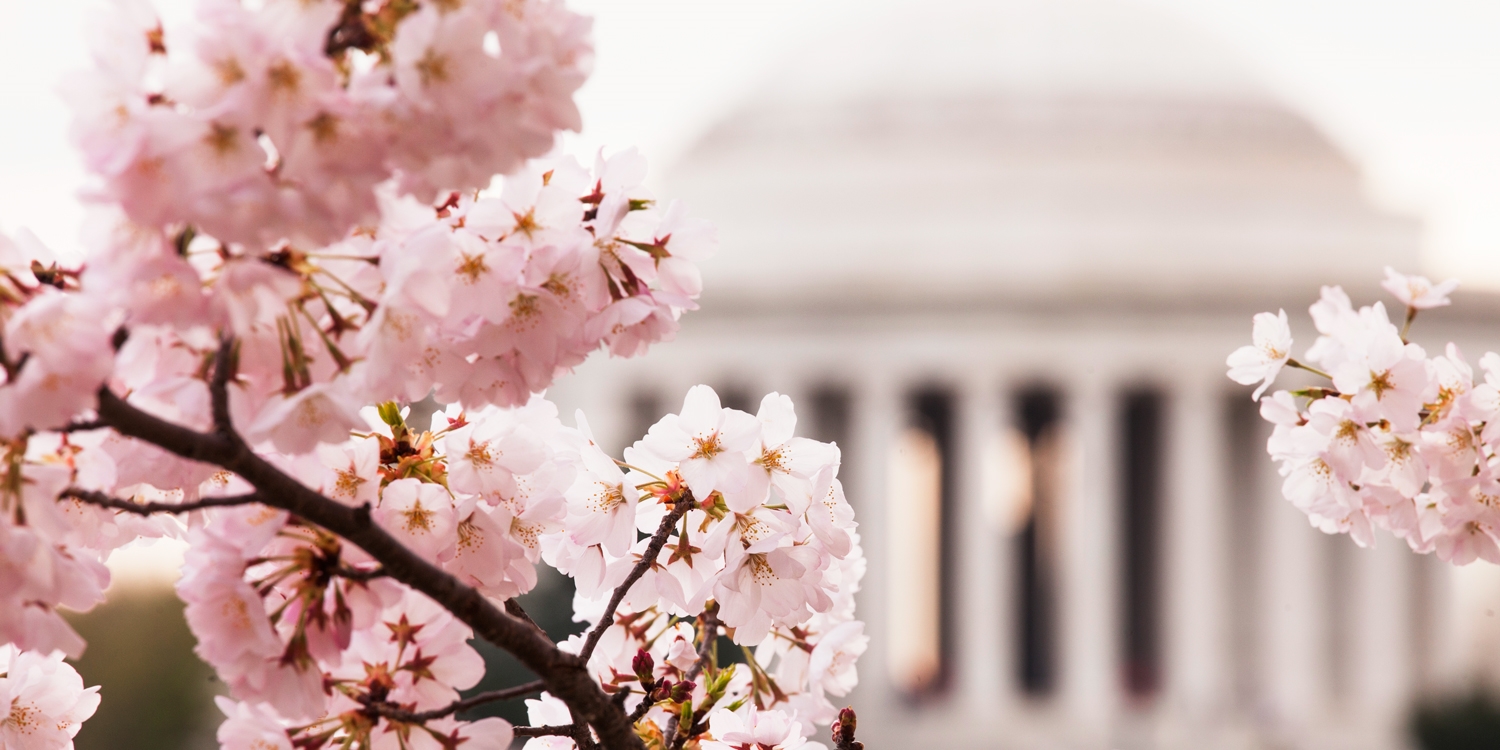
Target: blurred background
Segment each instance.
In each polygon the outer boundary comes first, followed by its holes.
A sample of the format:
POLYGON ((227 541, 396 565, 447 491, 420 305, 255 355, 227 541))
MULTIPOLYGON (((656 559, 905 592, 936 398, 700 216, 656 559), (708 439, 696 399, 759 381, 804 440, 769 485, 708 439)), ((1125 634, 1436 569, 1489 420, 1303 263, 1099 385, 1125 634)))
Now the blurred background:
MULTIPOLYGON (((860 606, 873 640, 853 696, 868 747, 1148 749, 1161 748, 1500 748, 1500 711, 1487 692, 1500 686, 1500 570, 1482 563, 1454 570, 1386 538, 1371 550, 1316 531, 1282 499, 1250 393, 1223 378, 1225 355, 1248 340, 1250 314, 1286 307, 1302 348, 1313 340, 1304 312, 1322 283, 1341 283, 1361 305, 1376 300, 1382 265, 1465 280, 1455 306, 1421 318, 1415 339, 1432 349, 1456 340, 1473 360, 1500 342, 1500 199, 1500 5, 1456 0, 932 0, 592 1, 576 4, 597 16, 598 72, 581 95, 587 129, 564 144, 574 154, 638 144, 654 162, 653 187, 719 224, 723 250, 705 266, 703 309, 687 316, 679 339, 636 361, 593 360, 550 392, 566 413, 584 407, 601 438, 618 451, 702 381, 748 411, 771 389, 796 399, 803 434, 839 443, 870 566, 860 606)), ((79 737, 79 748, 212 748, 215 682, 196 660, 170 588, 179 556, 161 544, 120 554, 111 604, 77 619, 92 648, 78 665, 89 684, 104 683, 104 706, 79 737)), ((76 247, 81 172, 65 139, 66 113, 53 94, 59 75, 80 63, 86 2, 22 4, 0 31, 0 226, 29 228, 60 251, 76 247)), ((567 580, 552 578, 526 604, 557 638, 570 633, 567 580)), ((519 668, 494 654, 490 688, 524 680, 519 668)))

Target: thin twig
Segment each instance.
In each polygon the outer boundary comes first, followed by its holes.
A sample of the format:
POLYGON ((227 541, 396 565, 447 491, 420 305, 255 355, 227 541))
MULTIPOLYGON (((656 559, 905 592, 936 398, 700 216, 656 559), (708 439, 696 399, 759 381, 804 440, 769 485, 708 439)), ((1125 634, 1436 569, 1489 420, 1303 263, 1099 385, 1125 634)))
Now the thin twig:
MULTIPOLYGON (((718 630, 720 623, 717 617, 718 606, 716 602, 709 602, 700 617, 701 629, 701 641, 698 648, 698 658, 685 678, 690 681, 695 681, 705 668, 714 652, 714 646, 718 637, 718 630)), ((669 719, 663 735, 663 748, 673 748, 679 728, 680 714, 675 712, 669 719)))
POLYGON ((598 746, 590 733, 588 725, 583 722, 564 725, 529 726, 514 727, 514 736, 521 737, 566 736, 573 739, 579 750, 595 750, 598 746))
POLYGON ((642 556, 623 582, 614 591, 600 619, 589 633, 579 655, 586 663, 603 635, 613 623, 615 611, 632 586, 651 568, 677 522, 695 503, 691 491, 685 490, 674 506, 663 518, 642 556))
POLYGON ((529 624, 543 635, 547 635, 545 630, 536 623, 513 597, 504 601, 504 609, 508 614, 529 624))
POLYGON ((572 736, 578 729, 578 724, 569 724, 567 725, 523 726, 513 728, 514 736, 523 737, 566 736, 572 736))
POLYGON ((96 491, 72 487, 62 490, 59 496, 102 507, 142 515, 149 515, 159 513, 184 513, 212 507, 229 507, 263 502, 263 497, 257 492, 239 495, 203 498, 196 501, 179 503, 167 503, 153 502, 139 503, 132 500, 118 498, 96 491))
POLYGON ((233 426, 229 403, 228 384, 234 376, 234 360, 236 356, 236 340, 232 337, 226 336, 221 341, 215 356, 214 365, 210 383, 211 409, 215 432, 232 443, 243 443, 233 426))
POLYGON ((1286 366, 1302 369, 1319 376, 1332 380, 1333 376, 1317 368, 1308 365, 1299 361, 1294 358, 1289 358, 1286 362, 1286 366))
POLYGON ((628 716, 629 721, 634 724, 644 717, 656 703, 651 697, 651 689, 647 688, 642 700, 638 705, 628 716))
POLYGON ((508 688, 480 693, 465 699, 455 701, 441 708, 422 712, 407 711, 387 702, 372 702, 366 705, 371 713, 395 721, 413 724, 421 723, 459 713, 488 703, 512 699, 536 693, 541 691, 546 687, 542 681, 538 680, 508 688))
POLYGON ((662 747, 670 749, 675 747, 678 743, 676 743, 680 720, 680 713, 674 712, 668 721, 668 723, 663 735, 663 740, 662 747))
POLYGON ((713 649, 718 637, 718 630, 720 623, 717 617, 718 603, 710 601, 700 617, 702 624, 702 641, 699 646, 698 659, 687 675, 688 680, 695 680, 704 670, 713 652, 713 649))
POLYGON ((109 426, 102 421, 96 420, 86 420, 88 421, 74 422, 55 430, 57 432, 68 433, 94 430, 107 428, 109 426))

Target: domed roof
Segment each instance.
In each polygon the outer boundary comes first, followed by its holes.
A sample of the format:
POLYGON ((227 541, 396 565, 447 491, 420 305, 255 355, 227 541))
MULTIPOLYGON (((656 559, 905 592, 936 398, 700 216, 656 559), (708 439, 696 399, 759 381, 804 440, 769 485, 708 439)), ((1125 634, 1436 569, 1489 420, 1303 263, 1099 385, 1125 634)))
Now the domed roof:
POLYGON ((1043 95, 1167 96, 1240 100, 1268 99, 1259 85, 1224 54, 1222 47, 1168 16, 1125 3, 1090 0, 933 0, 895 5, 878 12, 850 16, 844 25, 784 61, 765 97, 799 101, 883 97, 959 96, 1003 92, 1043 95))
POLYGON ((718 125, 667 174, 663 194, 679 197, 720 226, 722 251, 705 265, 705 309, 777 306, 1090 305, 1112 300, 1138 305, 1199 305, 1315 290, 1317 284, 1391 265, 1416 267, 1417 226, 1374 210, 1363 197, 1359 172, 1305 120, 1281 106, 1240 69, 1215 40, 1167 17, 1125 3, 1076 0, 920 0, 868 18, 856 17, 792 57, 738 111, 718 125))

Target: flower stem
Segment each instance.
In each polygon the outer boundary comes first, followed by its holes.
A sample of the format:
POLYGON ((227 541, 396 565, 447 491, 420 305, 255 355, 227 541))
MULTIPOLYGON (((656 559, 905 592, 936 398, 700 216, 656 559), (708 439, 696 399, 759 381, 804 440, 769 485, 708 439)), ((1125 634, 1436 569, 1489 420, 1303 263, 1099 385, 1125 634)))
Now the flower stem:
POLYGON ((1294 358, 1289 358, 1286 365, 1305 370, 1317 375, 1333 380, 1331 375, 1321 370, 1302 363, 1294 358))

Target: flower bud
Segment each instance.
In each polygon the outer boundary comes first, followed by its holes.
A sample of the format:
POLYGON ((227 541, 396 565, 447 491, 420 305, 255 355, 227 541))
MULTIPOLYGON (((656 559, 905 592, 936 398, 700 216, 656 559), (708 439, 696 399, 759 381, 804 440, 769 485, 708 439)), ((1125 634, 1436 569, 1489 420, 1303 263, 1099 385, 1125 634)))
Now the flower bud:
POLYGON ((380 418, 384 423, 393 428, 404 426, 404 419, 401 414, 399 405, 395 401, 382 402, 377 407, 377 411, 380 418))
POLYGON ((831 727, 832 739, 839 750, 862 750, 863 745, 855 740, 855 734, 857 723, 857 717, 852 707, 846 707, 839 712, 837 719, 831 727))
POLYGON ((707 686, 706 691, 710 700, 715 702, 722 698, 727 688, 735 673, 736 664, 731 664, 718 672, 718 674, 711 679, 707 686))
POLYGON ((651 683, 654 679, 654 660, 650 653, 643 649, 639 649, 637 653, 632 660, 632 669, 638 680, 644 685, 651 683))

